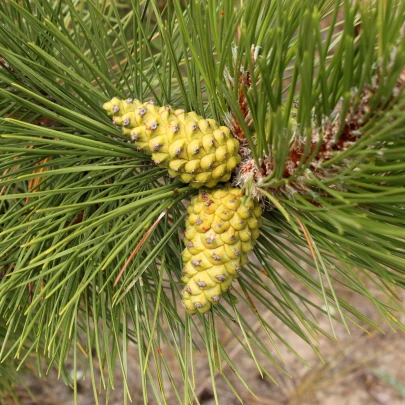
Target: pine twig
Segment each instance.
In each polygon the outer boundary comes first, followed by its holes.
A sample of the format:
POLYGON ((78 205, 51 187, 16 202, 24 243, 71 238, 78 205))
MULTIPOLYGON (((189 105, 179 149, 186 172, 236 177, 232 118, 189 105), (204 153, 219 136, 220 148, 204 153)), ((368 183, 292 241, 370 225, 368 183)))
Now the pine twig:
POLYGON ((117 285, 126 269, 129 265, 130 263, 136 255, 147 239, 157 226, 161 220, 165 215, 166 215, 167 211, 167 209, 160 214, 156 220, 148 230, 143 236, 129 257, 121 269, 113 284, 114 288, 117 285))

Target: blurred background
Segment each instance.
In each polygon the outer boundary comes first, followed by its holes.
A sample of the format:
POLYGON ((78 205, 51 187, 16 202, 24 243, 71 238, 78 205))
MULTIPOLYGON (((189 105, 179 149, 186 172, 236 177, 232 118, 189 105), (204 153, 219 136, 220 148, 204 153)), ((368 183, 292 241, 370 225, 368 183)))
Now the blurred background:
MULTIPOLYGON (((223 371, 237 389, 244 404, 285 405, 405 405, 405 339, 403 333, 389 330, 375 308, 355 295, 343 289, 337 293, 378 324, 383 331, 364 330, 349 323, 350 335, 342 324, 335 323, 337 343, 320 334, 318 345, 322 359, 304 342, 290 331, 282 322, 269 312, 262 315, 275 329, 295 349, 302 360, 279 344, 284 363, 283 371, 274 366, 268 366, 274 381, 267 377, 262 378, 253 362, 239 346, 228 348, 233 361, 241 371, 252 392, 241 384, 231 370, 224 367, 223 371)), ((23 376, 22 380, 17 389, 21 405, 73 405, 73 391, 59 379, 55 371, 51 370, 48 375, 38 379, 34 371, 23 376)), ((200 403, 204 405, 211 405, 215 404, 205 352, 195 354, 196 389, 200 403)), ((138 353, 136 346, 130 346, 128 352, 128 383, 132 397, 132 403, 136 405, 143 404, 141 381, 139 374, 138 353)), ((217 376, 218 397, 220 404, 236 404, 240 403, 221 376, 217 376)), ((79 405, 91 405, 95 404, 90 378, 80 382, 78 401, 79 405)), ((109 400, 110 405, 123 405, 122 395, 123 383, 119 365, 115 378, 115 390, 110 391, 109 400)), ((224 345, 235 345, 235 337, 218 322, 217 326, 224 345)), ((170 352, 161 347, 174 376, 178 375, 180 384, 180 370, 175 370, 177 363, 174 359, 170 359, 170 352)), ((279 270, 296 290, 303 288, 287 271, 279 270)), ((250 315, 252 319, 252 328, 259 333, 263 333, 254 315, 250 315)), ((174 391, 167 399, 167 405, 178 404, 174 391)), ((320 327, 326 330, 331 330, 327 320, 320 327)), ((157 404, 152 394, 148 399, 151 405, 157 404)), ((105 403, 106 396, 104 392, 100 397, 100 404, 105 403)), ((10 399, 7 405, 14 405, 16 400, 10 399)), ((266 364, 266 360, 258 355, 258 360, 266 364)), ((171 392, 169 380, 167 382, 167 392, 171 392)), ((374 290, 376 296, 380 294, 379 290, 374 290)), ((405 322, 405 317, 400 321, 405 322)))

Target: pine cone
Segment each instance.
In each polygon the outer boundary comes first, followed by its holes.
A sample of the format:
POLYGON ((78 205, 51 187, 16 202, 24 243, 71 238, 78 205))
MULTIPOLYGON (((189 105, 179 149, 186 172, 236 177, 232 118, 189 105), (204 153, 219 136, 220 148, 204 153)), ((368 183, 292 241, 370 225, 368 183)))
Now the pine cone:
POLYGON ((233 138, 228 127, 220 126, 214 119, 204 119, 193 112, 186 113, 184 109, 174 110, 169 106, 157 107, 151 102, 142 103, 137 100, 121 100, 115 97, 103 106, 109 115, 113 116, 113 120, 116 125, 122 126, 124 134, 129 135, 144 152, 151 154, 156 164, 168 168, 169 174, 173 177, 179 177, 184 183, 188 183, 195 188, 206 187, 212 188, 219 182, 225 182, 229 180, 232 172, 240 162, 239 147, 239 142, 233 138))
POLYGON ((189 314, 193 314, 198 311, 203 313, 209 310, 211 306, 219 301, 222 293, 227 291, 243 265, 247 263, 247 253, 252 250, 254 244, 259 235, 259 228, 262 222, 262 211, 257 201, 251 200, 243 196, 241 189, 227 187, 221 189, 200 191, 198 196, 193 197, 188 208, 189 215, 187 221, 184 241, 186 246, 182 254, 185 265, 182 280, 186 285, 182 293, 184 306, 189 314))

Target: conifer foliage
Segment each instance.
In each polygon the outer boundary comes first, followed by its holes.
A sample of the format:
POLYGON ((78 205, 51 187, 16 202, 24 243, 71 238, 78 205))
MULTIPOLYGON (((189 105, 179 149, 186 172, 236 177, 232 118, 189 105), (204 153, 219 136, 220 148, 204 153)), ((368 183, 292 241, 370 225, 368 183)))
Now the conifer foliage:
MULTIPOLYGON (((395 0, 356 1, 346 0, 117 0, 1 0, 0 6, 0 391, 14 388, 14 378, 10 373, 34 358, 38 374, 48 367, 56 367, 77 398, 77 379, 79 366, 94 386, 95 404, 100 391, 111 391, 118 368, 126 380, 129 342, 137 347, 144 402, 164 403, 169 396, 183 404, 198 403, 193 354, 198 349, 205 351, 215 402, 220 403, 215 386, 217 373, 232 387, 223 364, 244 384, 244 371, 235 366, 229 348, 218 336, 218 323, 234 335, 236 344, 255 362, 261 375, 270 375, 271 365, 278 364, 278 344, 295 351, 264 315, 271 313, 318 352, 316 341, 321 333, 335 340, 334 323, 341 322, 347 327, 380 327, 338 294, 346 288, 374 305, 390 327, 405 331, 396 315, 404 309, 398 295, 405 286, 405 1, 395 0), (176 357, 181 381, 175 380, 165 356, 176 357), (325 316, 331 322, 328 331, 318 325, 325 316), (262 331, 253 328, 247 315, 255 317, 262 331), (293 288, 291 280, 302 284, 302 289, 293 288)), ((131 400, 131 387, 124 383, 123 404, 131 400)))

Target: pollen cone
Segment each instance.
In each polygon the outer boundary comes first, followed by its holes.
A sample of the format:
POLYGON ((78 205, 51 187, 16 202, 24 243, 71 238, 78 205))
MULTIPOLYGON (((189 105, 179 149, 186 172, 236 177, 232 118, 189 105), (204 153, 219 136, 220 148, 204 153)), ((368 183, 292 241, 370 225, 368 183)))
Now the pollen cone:
POLYGON ((184 267, 182 281, 186 283, 182 293, 183 304, 189 314, 208 311, 212 305, 219 301, 222 293, 227 291, 240 271, 242 266, 247 263, 247 255, 252 249, 259 235, 262 211, 257 201, 248 199, 242 195, 242 190, 225 186, 225 188, 212 190, 200 190, 198 196, 193 197, 189 206, 184 242, 186 247, 183 252, 184 267))
POLYGON ((233 138, 228 128, 220 125, 213 119, 204 119, 193 112, 188 113, 183 109, 173 110, 171 106, 157 107, 151 102, 142 103, 134 99, 121 100, 115 97, 103 106, 108 115, 112 116, 115 124, 121 126, 124 134, 130 136, 137 146, 145 153, 151 154, 156 164, 167 168, 169 173, 173 177, 179 177, 182 182, 187 183, 196 188, 205 187, 211 188, 220 182, 225 182, 229 180, 232 172, 240 162, 240 155, 238 154, 239 142, 233 138))

